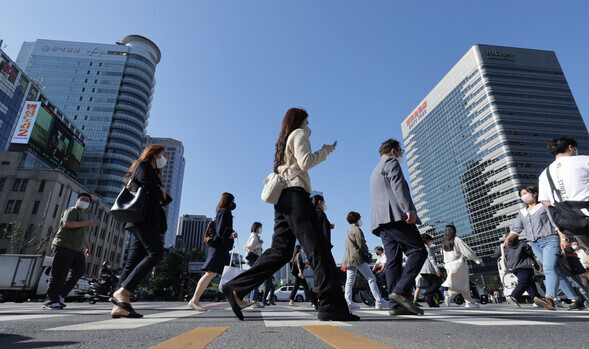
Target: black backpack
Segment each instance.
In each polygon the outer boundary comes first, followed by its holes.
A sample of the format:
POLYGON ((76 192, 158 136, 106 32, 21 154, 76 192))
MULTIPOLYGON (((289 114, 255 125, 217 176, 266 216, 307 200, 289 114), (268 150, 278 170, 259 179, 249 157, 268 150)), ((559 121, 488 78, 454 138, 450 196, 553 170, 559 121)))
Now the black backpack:
POLYGON ((209 222, 206 228, 204 236, 204 241, 206 246, 208 247, 212 247, 216 236, 217 236, 216 231, 215 225, 215 221, 214 220, 210 222, 209 222))

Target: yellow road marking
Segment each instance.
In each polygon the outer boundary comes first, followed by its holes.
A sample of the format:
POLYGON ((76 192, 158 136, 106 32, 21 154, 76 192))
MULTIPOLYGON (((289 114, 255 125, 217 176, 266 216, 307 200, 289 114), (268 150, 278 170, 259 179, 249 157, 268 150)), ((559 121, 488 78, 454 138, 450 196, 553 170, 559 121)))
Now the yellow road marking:
POLYGON ((317 325, 313 326, 303 326, 303 328, 330 345, 338 349, 355 349, 365 347, 363 348, 380 349, 392 349, 392 347, 387 346, 372 340, 330 325, 317 325))
POLYGON ((204 348, 229 328, 227 327, 199 327, 154 346, 150 349, 156 349, 175 348, 173 349, 189 348, 193 349, 200 348, 204 348))

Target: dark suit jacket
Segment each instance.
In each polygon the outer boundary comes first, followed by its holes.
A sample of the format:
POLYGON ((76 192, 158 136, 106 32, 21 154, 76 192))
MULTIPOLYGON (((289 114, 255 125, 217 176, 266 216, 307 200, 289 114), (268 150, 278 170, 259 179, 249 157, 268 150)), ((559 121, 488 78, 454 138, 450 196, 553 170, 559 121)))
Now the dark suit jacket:
POLYGON ((318 207, 316 207, 316 211, 321 227, 323 234, 329 245, 331 249, 333 246, 331 243, 331 224, 323 210, 318 207))
POLYGON ((143 187, 147 189, 148 207, 146 218, 144 222, 138 223, 128 223, 124 226, 127 228, 134 226, 144 226, 146 225, 155 230, 160 234, 164 234, 167 229, 167 221, 165 213, 162 207, 168 204, 172 201, 172 198, 166 193, 167 200, 163 200, 163 196, 159 186, 163 186, 161 180, 149 162, 145 161, 141 161, 137 166, 131 186, 132 191, 136 191, 139 186, 143 187))
POLYGON ((234 239, 229 238, 233 232, 233 217, 230 211, 223 208, 218 210, 216 216, 215 221, 215 225, 217 236, 216 247, 221 247, 229 251, 233 249, 234 239))

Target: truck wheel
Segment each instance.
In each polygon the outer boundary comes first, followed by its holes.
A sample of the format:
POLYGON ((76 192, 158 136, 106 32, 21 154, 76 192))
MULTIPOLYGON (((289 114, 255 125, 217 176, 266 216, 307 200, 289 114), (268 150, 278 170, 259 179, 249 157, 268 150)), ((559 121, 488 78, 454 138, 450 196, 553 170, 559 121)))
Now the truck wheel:
POLYGON ((487 304, 488 302, 488 296, 486 295, 481 295, 480 298, 480 303, 483 304, 487 304))
POLYGON ((273 301, 271 302, 277 302, 278 301, 276 296, 274 295, 273 295, 271 300, 273 301))
POLYGON ((297 295, 295 298, 295 301, 298 302, 303 302, 304 299, 303 298, 301 295, 297 295))

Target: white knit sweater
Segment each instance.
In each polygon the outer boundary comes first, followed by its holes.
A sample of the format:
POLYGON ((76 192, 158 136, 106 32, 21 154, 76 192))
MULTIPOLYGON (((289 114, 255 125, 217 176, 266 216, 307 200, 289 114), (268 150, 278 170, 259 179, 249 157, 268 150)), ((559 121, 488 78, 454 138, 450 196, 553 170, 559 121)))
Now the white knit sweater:
POLYGON ((285 178, 297 172, 301 172, 296 177, 289 181, 287 180, 288 187, 301 187, 311 194, 311 181, 307 171, 325 160, 327 156, 327 150, 321 149, 313 153, 311 150, 311 146, 308 132, 301 128, 297 128, 288 136, 284 157, 284 163, 278 167, 278 173, 285 178))

